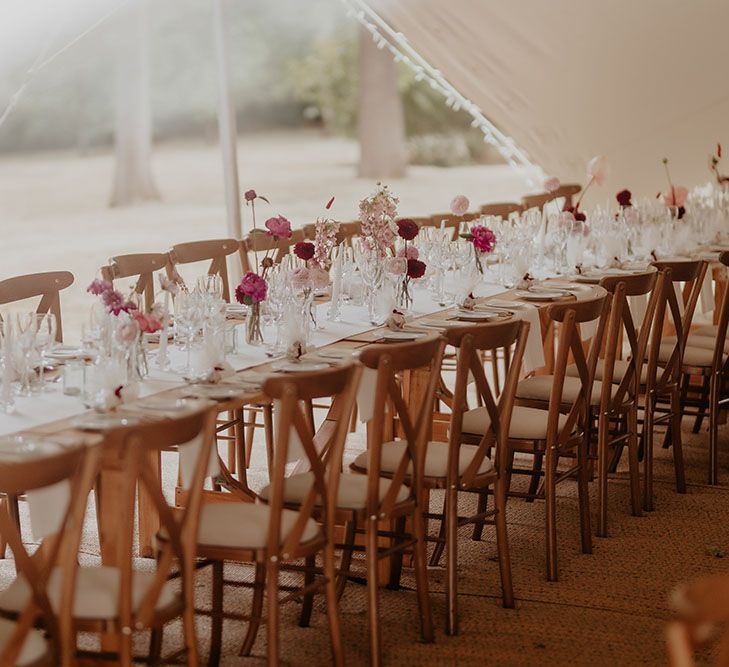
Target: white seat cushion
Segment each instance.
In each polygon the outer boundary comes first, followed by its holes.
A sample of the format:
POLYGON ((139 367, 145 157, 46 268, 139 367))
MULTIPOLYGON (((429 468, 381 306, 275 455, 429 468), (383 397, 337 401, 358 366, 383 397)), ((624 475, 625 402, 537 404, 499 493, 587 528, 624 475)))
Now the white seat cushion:
MULTIPOLYGON (((514 406, 509 431, 509 438, 528 440, 541 440, 546 438, 547 430, 548 410, 518 406, 514 406)), ((465 412, 463 416, 462 432, 470 434, 484 434, 490 426, 490 418, 486 407, 479 407, 465 412)), ((560 415, 558 421, 558 428, 562 429, 567 419, 566 415, 560 415)))
MULTIPOLYGON (((250 549, 265 548, 268 543, 270 510, 269 505, 238 502, 205 503, 201 511, 198 541, 201 546, 215 546, 231 548, 250 549)), ((282 543, 292 530, 299 515, 296 511, 284 509, 281 518, 281 537, 282 543)), ((308 519, 301 537, 301 542, 307 542, 316 537, 321 530, 314 519, 308 519)))
POLYGON ((699 326, 692 330, 692 335, 708 336, 714 338, 718 335, 718 325, 705 325, 703 326, 699 326))
MULTIPOLYGON (((117 617, 119 605, 120 572, 118 568, 106 566, 86 566, 78 568, 74 606, 74 616, 79 619, 113 619, 117 617)), ((9 587, 0 593, 0 609, 13 612, 20 612, 26 606, 30 592, 27 582, 21 577, 14 580, 9 587)), ((132 582, 132 608, 136 611, 141 603, 145 594, 154 580, 154 573, 135 571, 132 582)), ((57 613, 60 602, 62 579, 62 569, 56 568, 51 574, 47 590, 52 607, 57 613)), ((165 583, 155 608, 160 609, 174 602, 177 595, 173 581, 165 583)))
MULTIPOLYGON (((340 479, 337 500, 337 507, 341 509, 361 509, 365 507, 367 502, 367 493, 368 479, 366 475, 358 474, 343 474, 340 479)), ((284 502, 294 504, 301 504, 312 487, 314 479, 313 473, 309 471, 287 477, 284 489, 284 502)), ((386 479, 379 479, 379 500, 383 499, 390 485, 390 481, 386 479)), ((401 486, 396 495, 396 502, 401 502, 407 499, 410 495, 407 487, 401 486)), ((266 485, 259 494, 261 498, 268 500, 270 492, 270 486, 266 485)), ((318 497, 316 503, 320 503, 318 497)))
MULTIPOLYGON (((432 441, 427 443, 424 473, 426 477, 446 477, 447 471, 448 443, 432 441)), ((381 463, 381 471, 393 474, 399 464, 406 447, 406 442, 401 440, 384 443, 382 448, 381 463)), ((476 445, 462 445, 459 450, 458 474, 462 474, 466 470, 478 448, 476 445)), ((368 469, 370 452, 366 451, 359 455, 353 463, 354 468, 368 469)), ((485 457, 478 470, 478 474, 483 474, 493 470, 493 464, 489 458, 485 457)), ((412 474, 412 463, 406 472, 412 474)))
MULTIPOLYGON (((710 367, 713 362, 713 350, 704 348, 687 346, 684 351, 683 362, 685 365, 699 367, 710 367)), ((660 363, 668 363, 675 346, 675 342, 673 343, 662 343, 659 349, 659 353, 658 357, 660 363)))
MULTIPOLYGON (((692 332, 689 336, 687 345, 693 347, 714 350, 716 343, 716 336, 699 335, 692 332)), ((675 344, 676 338, 675 336, 672 336, 663 338, 663 342, 668 343, 675 344)), ((729 354, 729 340, 726 340, 724 344, 724 352, 729 354)))
MULTIPOLYGON (((554 379, 554 375, 542 375, 530 377, 521 381, 517 384, 516 398, 549 401, 554 379)), ((564 381, 562 397, 563 404, 573 404, 581 393, 582 384, 579 377, 567 376, 564 381)), ((602 382, 594 381, 591 399, 591 405, 599 405, 602 391, 602 382)), ((610 396, 614 395, 616 387, 612 386, 610 396)))
MULTIPOLYGON (((30 629, 26 637, 22 648, 18 656, 16 664, 19 667, 39 661, 46 655, 48 648, 45 640, 41 632, 34 629, 30 629)), ((9 642, 16 628, 16 623, 7 619, 0 618, 0 652, 4 649, 9 642)))
MULTIPOLYGON (((625 376, 630 366, 630 362, 626 360, 616 359, 614 365, 612 384, 620 384, 625 376)), ((604 376, 604 363, 599 359, 596 369, 595 378, 598 382, 602 380, 604 376)), ((576 365, 569 365, 566 370, 566 374, 571 377, 580 377, 576 365)), ((644 363, 641 369, 641 384, 646 384, 647 380, 647 368, 644 363)))

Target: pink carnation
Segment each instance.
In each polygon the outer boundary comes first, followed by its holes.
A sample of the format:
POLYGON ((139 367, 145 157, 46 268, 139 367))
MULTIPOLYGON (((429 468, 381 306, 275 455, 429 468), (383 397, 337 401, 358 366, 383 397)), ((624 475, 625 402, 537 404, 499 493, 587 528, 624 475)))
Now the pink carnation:
POLYGON ((244 275, 235 291, 235 295, 238 302, 248 305, 261 302, 265 300, 267 293, 267 283, 262 277, 253 272, 249 271, 244 275))
POLYGON ((292 232, 291 223, 283 216, 271 217, 265 222, 265 226, 268 230, 268 234, 276 239, 284 238, 287 239, 292 236, 292 232))
POLYGON ((481 225, 476 225, 470 228, 471 240, 475 249, 482 253, 490 253, 493 249, 496 242, 496 238, 493 231, 481 225))
POLYGON ((451 200, 450 209, 453 214, 457 216, 462 216, 467 212, 470 205, 469 199, 463 195, 458 195, 451 200))
POLYGON ((411 245, 410 246, 404 247, 399 250, 397 254, 398 257, 417 260, 419 257, 419 252, 417 248, 411 245))

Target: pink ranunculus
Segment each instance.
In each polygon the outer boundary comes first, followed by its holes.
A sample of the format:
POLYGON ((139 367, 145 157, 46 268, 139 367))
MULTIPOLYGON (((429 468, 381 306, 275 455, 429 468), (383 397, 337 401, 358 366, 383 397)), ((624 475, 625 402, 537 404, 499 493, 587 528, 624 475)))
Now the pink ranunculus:
POLYGON ((559 189, 561 184, 559 178, 552 176, 545 179, 543 186, 546 192, 551 193, 559 189))
POLYGON ((450 209, 453 215, 460 216, 464 215, 467 212, 470 205, 469 199, 463 195, 458 195, 453 198, 450 204, 450 209))
POLYGON ((310 283, 313 288, 318 290, 322 290, 328 287, 329 283, 329 275, 327 271, 318 267, 314 267, 309 270, 310 283))
POLYGON ((664 202, 666 206, 673 207, 680 207, 685 205, 688 195, 688 189, 683 186, 672 186, 668 192, 664 194, 664 202))
POLYGON ((603 184, 607 178, 609 173, 609 164, 607 158, 601 154, 592 158, 587 165, 587 175, 588 181, 594 181, 599 186, 603 184))
POLYGON ((306 289, 311 287, 311 282, 310 269, 303 267, 295 269, 291 275, 291 283, 294 289, 300 290, 301 289, 306 289))
POLYGON ((419 252, 417 248, 411 245, 402 248, 398 251, 397 256, 408 259, 419 259, 419 252))
POLYGON ((271 217, 265 222, 265 226, 268 230, 268 234, 276 239, 282 239, 280 238, 289 239, 292 235, 291 223, 283 216, 271 217))
POLYGON ((494 248, 496 241, 496 236, 492 230, 482 225, 476 225, 470 228, 471 240, 475 249, 481 253, 490 253, 494 248))
POLYGON ((385 262, 385 271, 393 275, 405 275, 407 268, 407 259, 403 257, 389 257, 385 262))
POLYGON ((249 271, 244 275, 235 291, 235 295, 238 302, 248 305, 261 302, 265 300, 267 293, 267 284, 264 278, 253 272, 249 271))

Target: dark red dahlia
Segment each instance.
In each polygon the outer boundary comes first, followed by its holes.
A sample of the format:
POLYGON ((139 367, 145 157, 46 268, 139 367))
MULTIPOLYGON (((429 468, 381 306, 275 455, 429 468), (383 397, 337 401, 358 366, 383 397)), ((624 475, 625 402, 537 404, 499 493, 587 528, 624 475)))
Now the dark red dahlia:
POLYGON ((426 269, 426 265, 423 261, 412 259, 407 260, 407 276, 412 279, 416 279, 421 278, 425 273, 426 269))
POLYGON ((397 221, 398 235, 406 241, 412 240, 419 234, 419 227, 414 220, 408 218, 397 221))
POLYGON ((621 207, 628 207, 632 206, 632 200, 631 202, 632 194, 628 189, 624 189, 617 193, 616 198, 621 207))
POLYGON ((314 244, 310 242, 305 241, 303 242, 297 242, 294 246, 294 254, 299 258, 305 261, 309 260, 314 257, 315 252, 315 248, 314 244))

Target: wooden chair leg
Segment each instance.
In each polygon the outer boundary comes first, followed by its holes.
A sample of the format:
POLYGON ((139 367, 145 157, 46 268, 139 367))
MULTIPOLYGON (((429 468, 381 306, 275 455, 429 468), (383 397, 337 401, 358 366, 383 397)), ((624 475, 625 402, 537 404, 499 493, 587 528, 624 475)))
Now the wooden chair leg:
POLYGON ((124 634, 120 633, 117 635, 118 647, 119 645, 118 654, 118 664, 122 667, 131 667, 133 662, 132 637, 131 633, 129 634, 124 634))
POLYGON ((424 509, 419 500, 415 514, 412 519, 416 541, 413 547, 414 557, 414 564, 418 602, 421 624, 421 635, 424 642, 429 643, 434 641, 434 631, 429 593, 427 570, 426 531, 423 513, 424 509))
POLYGON ((631 504, 632 516, 642 516, 641 506, 640 475, 640 469, 638 457, 639 444, 638 437, 638 431, 637 408, 632 408, 628 415, 628 429, 629 433, 628 444, 628 455, 630 482, 631 504))
POLYGON ((654 427, 653 423, 654 413, 654 401, 650 393, 646 397, 646 401, 644 415, 644 422, 642 431, 643 439, 643 465, 644 469, 643 480, 643 508, 645 512, 653 511, 654 507, 653 494, 653 463, 654 427))
MULTIPOLYGON (((391 556, 390 561, 390 575, 387 587, 391 590, 399 590, 402 570, 403 558, 403 551, 398 551, 391 556)), ((404 542, 404 538, 406 523, 406 516, 395 518, 394 532, 398 535, 392 539, 392 547, 404 542)))
POLYGON ((671 425, 673 453, 677 492, 683 494, 687 492, 685 477, 684 463, 682 449, 681 422, 681 401, 680 388, 677 386, 673 391, 671 397, 671 408, 672 412, 671 425))
POLYGON ((508 537, 506 509, 507 497, 507 490, 504 484, 503 480, 498 480, 494 489, 494 500, 496 512, 495 517, 497 548, 502 589, 503 606, 506 608, 514 608, 514 603, 513 582, 512 578, 508 537))
POLYGON ((245 429, 245 435, 246 441, 252 443, 254 438, 254 432, 257 425, 257 410, 248 409, 248 415, 247 420, 248 424, 245 429))
POLYGON ((217 667, 220 662, 222 646, 223 612, 224 561, 215 560, 212 564, 212 590, 211 623, 210 650, 208 664, 211 667, 217 667))
POLYGON ((440 518, 440 524, 438 538, 430 558, 429 565, 432 567, 436 567, 439 563, 445 548, 446 522, 445 516, 446 510, 446 504, 447 500, 444 494, 443 506, 440 518))
MULTIPOLYGON (((701 406, 697 409, 697 413, 691 433, 698 434, 701 428, 703 421, 706 416, 706 412, 705 407, 701 406)), ((713 377, 705 377, 702 382, 702 395, 707 395, 711 392, 710 384, 713 377)))
MULTIPOLYGON (((0 533, 0 559, 4 559, 6 556, 7 546, 7 542, 3 535, 0 533)), ((7 498, 4 494, 0 500, 0 512, 5 511, 5 508, 8 502, 7 498)))
POLYGON ((195 623, 193 570, 189 572, 183 578, 183 592, 185 603, 182 615, 184 642, 186 651, 186 664, 190 667, 199 667, 199 659, 195 623))
POLYGON ((273 415, 271 403, 263 406, 264 436, 265 444, 267 455, 267 460, 269 475, 273 469, 273 449, 274 445, 273 424, 273 415))
POLYGON ((721 377, 719 373, 715 373, 710 377, 709 394, 709 468, 709 484, 714 485, 718 484, 718 433, 719 411, 719 383, 721 377))
POLYGON ((256 563, 251 612, 251 618, 249 622, 248 629, 239 654, 241 656, 249 656, 251 652, 260 627, 262 618, 265 587, 266 568, 264 563, 256 563))
MULTIPOLYGON (((488 509, 488 491, 484 489, 484 492, 478 494, 478 500, 477 513, 480 514, 485 513, 488 509)), ((479 521, 475 522, 472 536, 472 540, 479 541, 482 539, 482 535, 485 524, 484 519, 479 521)))
POLYGON ((382 663, 382 657, 381 636, 379 622, 379 596, 378 565, 378 537, 376 517, 366 519, 366 552, 367 574, 368 610, 370 645, 370 667, 379 667, 382 663))
POLYGON ((451 635, 458 635, 457 574, 457 540, 458 518, 458 495, 457 490, 449 485, 445 492, 446 496, 444 522, 446 526, 446 565, 447 569, 446 586, 447 613, 446 618, 446 634, 451 635))
POLYGON ((597 450, 598 464, 597 468, 598 474, 598 510, 597 533, 598 537, 608 537, 608 532, 607 528, 608 518, 608 452, 609 428, 609 419, 606 414, 600 416, 598 427, 598 441, 597 450))
POLYGON ((332 661, 335 667, 344 667, 344 654, 341 630, 341 625, 338 606, 337 582, 334 558, 334 546, 331 538, 324 549, 324 575, 326 579, 325 591, 327 604, 327 612, 329 624, 330 640, 332 651, 332 661))
POLYGON ((558 577, 557 568, 556 501, 556 479, 557 457, 556 452, 548 446, 546 456, 545 483, 546 519, 546 538, 545 542, 546 552, 546 559, 547 581, 557 581, 558 577))
POLYGON ((526 502, 533 502, 536 497, 541 479, 541 473, 543 465, 543 453, 535 453, 533 459, 533 470, 527 495, 526 502))
POLYGON ((149 649, 150 663, 151 667, 156 667, 162 664, 161 658, 163 642, 164 626, 161 626, 153 628, 150 635, 150 644, 149 649))
POLYGON ((279 655, 279 599, 278 582, 279 574, 278 563, 274 562, 269 559, 266 564, 267 622, 266 626, 267 644, 267 664, 271 667, 278 667, 280 662, 279 655))
POLYGON ((578 474, 578 498, 580 514, 581 542, 582 552, 588 554, 592 554, 592 539, 589 494, 589 456, 588 449, 589 445, 585 438, 579 444, 577 450, 578 474))
POLYGON ((345 588, 351 564, 353 552, 353 548, 356 534, 357 520, 356 515, 351 520, 347 522, 345 526, 340 567, 340 572, 337 578, 337 600, 340 600, 345 588))
MULTIPOLYGON (((313 608, 314 596, 314 592, 307 592, 304 596, 299 622, 299 627, 309 627, 313 608)), ((304 573, 304 585, 308 587, 315 582, 315 574, 313 570, 316 564, 316 555, 308 555, 305 560, 306 571, 304 573)))

